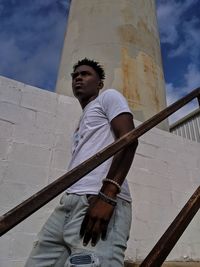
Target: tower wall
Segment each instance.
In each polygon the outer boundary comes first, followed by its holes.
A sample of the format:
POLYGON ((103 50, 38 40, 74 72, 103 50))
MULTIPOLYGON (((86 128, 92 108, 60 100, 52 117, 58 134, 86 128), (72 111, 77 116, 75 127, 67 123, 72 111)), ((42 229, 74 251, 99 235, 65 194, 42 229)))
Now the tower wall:
POLYGON ((70 74, 72 70, 72 65, 80 59, 86 57, 94 59, 98 61, 105 67, 106 75, 105 88, 115 88, 122 92, 127 99, 134 113, 136 119, 143 121, 155 114, 166 106, 164 83, 157 25, 155 6, 154 0, 108 0, 83 0, 73 0, 71 4, 67 30, 65 38, 61 61, 57 83, 56 92, 65 95, 72 96, 70 74))

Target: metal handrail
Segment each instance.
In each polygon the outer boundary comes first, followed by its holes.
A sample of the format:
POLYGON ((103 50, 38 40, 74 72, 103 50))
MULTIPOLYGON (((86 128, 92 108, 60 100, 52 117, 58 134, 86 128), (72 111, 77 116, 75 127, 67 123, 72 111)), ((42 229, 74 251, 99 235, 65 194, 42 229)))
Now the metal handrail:
POLYGON ((172 114, 192 100, 197 97, 200 104, 200 88, 198 88, 193 91, 184 97, 172 104, 137 127, 133 130, 123 136, 116 141, 82 163, 47 186, 17 206, 1 216, 0 221, 0 236, 2 235, 36 211, 58 195, 76 182, 99 165, 122 149, 137 140, 138 136, 139 137, 158 124, 172 114))
POLYGON ((165 232, 162 236, 148 255, 141 264, 140 267, 160 267, 167 257, 181 236, 195 215, 199 209, 200 207, 200 185, 185 205, 165 232))

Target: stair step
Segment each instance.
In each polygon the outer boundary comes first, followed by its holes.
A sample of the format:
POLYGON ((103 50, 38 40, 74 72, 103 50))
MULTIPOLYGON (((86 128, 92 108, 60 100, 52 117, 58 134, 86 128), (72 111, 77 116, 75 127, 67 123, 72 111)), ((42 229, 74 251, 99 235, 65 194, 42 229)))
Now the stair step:
MULTIPOLYGON (((166 262, 161 266, 166 267, 200 267, 200 262, 166 262)), ((140 263, 133 263, 126 261, 124 267, 139 267, 140 263)))

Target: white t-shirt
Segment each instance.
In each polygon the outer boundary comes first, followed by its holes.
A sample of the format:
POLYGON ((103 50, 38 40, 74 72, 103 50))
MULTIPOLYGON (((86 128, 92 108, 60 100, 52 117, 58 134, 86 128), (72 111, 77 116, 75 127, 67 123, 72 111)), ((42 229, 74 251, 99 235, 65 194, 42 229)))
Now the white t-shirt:
MULTIPOLYGON (((68 168, 69 171, 110 144, 115 140, 114 134, 112 131, 110 123, 116 116, 122 113, 127 112, 132 114, 129 108, 126 100, 123 95, 114 89, 107 89, 95 99, 87 104, 87 105, 84 109, 77 128, 75 132, 73 137, 72 148, 72 158, 68 168)), ((67 190, 68 193, 75 193, 80 195, 85 194, 92 194, 96 195, 99 191, 102 186, 102 180, 106 177, 110 167, 112 161, 112 157, 106 161, 85 176, 69 188, 67 190)), ((118 196, 128 201, 131 201, 130 191, 129 190, 127 180, 125 180, 121 188, 121 192, 118 196)))

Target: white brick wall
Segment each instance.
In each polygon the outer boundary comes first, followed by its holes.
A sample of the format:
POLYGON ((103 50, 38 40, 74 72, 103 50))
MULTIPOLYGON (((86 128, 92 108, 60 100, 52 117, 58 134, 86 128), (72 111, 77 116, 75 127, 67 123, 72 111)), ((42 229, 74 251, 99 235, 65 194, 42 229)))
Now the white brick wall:
MULTIPOLYGON (((128 175, 129 182, 133 197, 133 224, 127 254, 130 259, 132 254, 138 260, 143 259, 153 247, 158 240, 187 201, 192 194, 200 184, 200 167, 199 163, 200 155, 200 145, 155 128, 140 138, 140 144, 141 148, 137 150, 136 158, 128 175), (149 149, 152 145, 152 151, 149 149)), ((200 260, 200 241, 199 237, 200 231, 200 215, 198 212, 196 216, 193 220, 182 236, 173 250, 169 255, 168 260, 200 260)))
MULTIPOLYGON (((70 158, 70 140, 81 111, 78 102, 73 98, 52 93, 1 77, 0 82, 0 201, 0 209, 1 215, 64 173, 70 158)), ((133 221, 127 253, 127 258, 134 260, 143 259, 151 249, 200 183, 200 145, 158 129, 153 129, 140 138, 140 144, 132 167, 128 175, 129 182, 133 198, 133 221)), ((0 267, 21 267, 30 250, 36 234, 58 201, 58 197, 14 228, 2 237, 0 241, 0 267)), ((174 260, 180 260, 184 258, 196 260, 200 259, 200 215, 197 214, 167 259, 174 260)))

